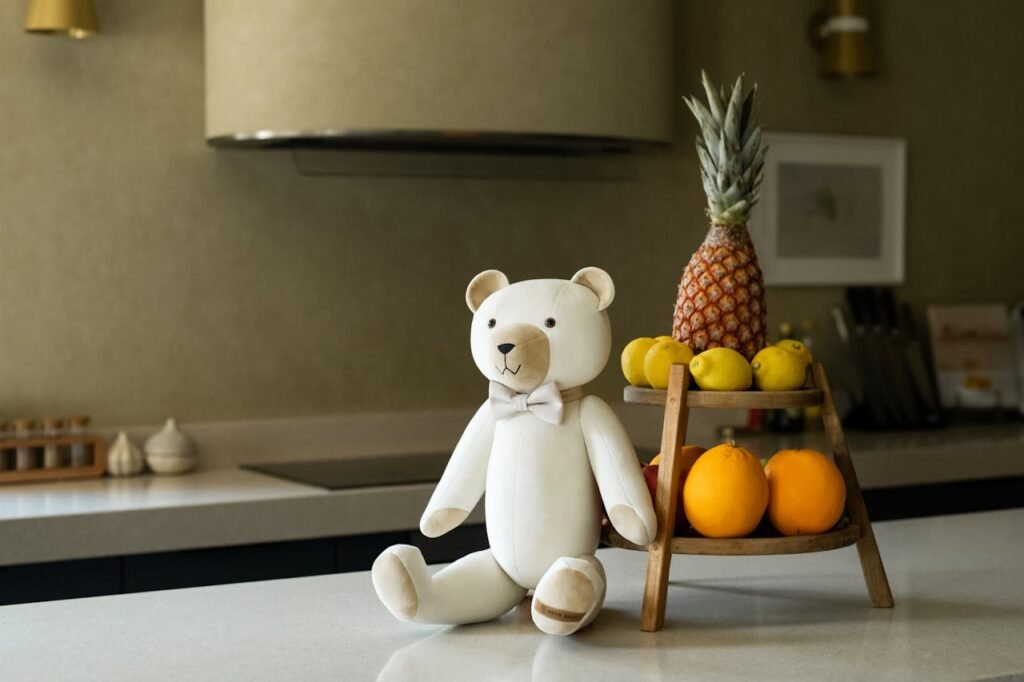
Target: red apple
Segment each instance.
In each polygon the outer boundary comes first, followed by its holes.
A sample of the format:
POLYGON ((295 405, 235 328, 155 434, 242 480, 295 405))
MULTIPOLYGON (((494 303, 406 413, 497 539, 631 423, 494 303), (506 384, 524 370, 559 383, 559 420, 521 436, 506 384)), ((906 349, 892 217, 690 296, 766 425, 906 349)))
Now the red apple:
MULTIPOLYGON (((647 465, 643 467, 642 472, 653 502, 655 501, 656 495, 659 465, 647 465)), ((680 482, 675 518, 675 530, 677 535, 687 528, 688 524, 685 516, 682 499, 682 482, 680 482)))

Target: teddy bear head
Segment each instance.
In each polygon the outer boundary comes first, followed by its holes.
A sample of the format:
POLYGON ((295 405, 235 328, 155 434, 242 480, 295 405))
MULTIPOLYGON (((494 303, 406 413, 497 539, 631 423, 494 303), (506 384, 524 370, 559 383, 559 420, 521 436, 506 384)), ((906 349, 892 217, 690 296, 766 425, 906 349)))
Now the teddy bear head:
POLYGON ((570 280, 552 279, 529 280, 510 284, 507 277, 497 270, 484 271, 471 280, 466 293, 467 304, 474 315, 471 327, 471 345, 474 362, 485 377, 518 392, 529 392, 546 383, 555 382, 559 389, 583 385, 596 377, 606 365, 611 348, 611 331, 606 309, 614 299, 614 285, 608 273, 596 267, 587 267, 576 273, 570 280))

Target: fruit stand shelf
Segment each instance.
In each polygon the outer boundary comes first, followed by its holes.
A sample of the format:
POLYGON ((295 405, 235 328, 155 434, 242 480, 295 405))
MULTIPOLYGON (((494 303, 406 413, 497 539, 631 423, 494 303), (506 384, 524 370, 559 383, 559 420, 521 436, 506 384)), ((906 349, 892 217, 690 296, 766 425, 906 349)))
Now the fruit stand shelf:
MULTIPOLYGON (((818 406, 822 404, 822 390, 815 388, 801 390, 769 392, 755 391, 711 391, 691 390, 687 391, 686 406, 692 408, 727 408, 770 409, 818 406)), ((627 385, 624 389, 624 402, 629 403, 652 405, 665 405, 668 391, 627 385)))
POLYGON ((866 585, 872 604, 880 608, 893 607, 893 599, 860 488, 823 367, 819 364, 812 365, 810 386, 801 390, 772 392, 752 391, 721 392, 690 390, 690 374, 686 364, 672 365, 667 391, 627 386, 624 393, 625 402, 664 406, 664 421, 661 444, 662 461, 658 471, 654 503, 658 524, 657 536, 648 547, 633 545, 609 527, 602 536, 606 545, 648 552, 648 566, 644 591, 641 629, 650 632, 660 630, 664 624, 670 562, 673 554, 709 555, 756 555, 805 553, 830 550, 856 544, 866 585), (673 535, 680 484, 681 458, 680 449, 686 441, 689 408, 726 408, 771 409, 820 406, 825 431, 830 443, 834 462, 844 480, 846 488, 846 514, 831 531, 814 535, 780 536, 764 527, 749 537, 721 539, 701 537, 695 534, 673 535))
MULTIPOLYGON (((670 543, 670 551, 675 554, 728 556, 729 555, 776 555, 806 553, 833 550, 851 545, 857 542, 861 535, 859 526, 850 523, 848 519, 843 519, 836 527, 825 533, 812 535, 786 536, 775 534, 764 534, 741 538, 708 538, 693 534, 672 537, 670 543)), ((647 552, 647 547, 634 544, 623 538, 612 529, 605 527, 601 541, 610 546, 647 552)))

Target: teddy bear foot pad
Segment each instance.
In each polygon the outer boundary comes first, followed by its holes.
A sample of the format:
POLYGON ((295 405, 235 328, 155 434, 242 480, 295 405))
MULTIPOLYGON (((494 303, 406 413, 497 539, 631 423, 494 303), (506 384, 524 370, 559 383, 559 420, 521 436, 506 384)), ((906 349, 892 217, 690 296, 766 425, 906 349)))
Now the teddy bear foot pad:
POLYGON ((604 601, 606 585, 603 567, 594 556, 572 558, 568 557, 557 560, 544 575, 535 590, 531 610, 531 614, 536 626, 546 634, 565 635, 571 634, 589 625, 596 617, 604 601))

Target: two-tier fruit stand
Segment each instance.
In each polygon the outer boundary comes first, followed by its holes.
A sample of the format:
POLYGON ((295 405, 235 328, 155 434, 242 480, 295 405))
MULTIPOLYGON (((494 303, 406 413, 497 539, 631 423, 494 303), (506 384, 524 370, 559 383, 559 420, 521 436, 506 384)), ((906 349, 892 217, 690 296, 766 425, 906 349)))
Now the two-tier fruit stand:
POLYGON ((888 608, 893 606, 893 599, 854 468, 833 403, 825 372, 820 364, 813 364, 810 384, 801 390, 772 392, 752 391, 711 391, 689 390, 690 376, 686 365, 673 365, 667 391, 627 386, 624 395, 626 402, 651 405, 664 405, 665 413, 661 445, 662 463, 659 469, 655 500, 658 528, 656 540, 648 548, 630 543, 609 527, 604 536, 605 544, 649 553, 643 602, 641 630, 650 632, 659 631, 664 624, 671 554, 714 555, 760 555, 805 553, 829 550, 856 544, 869 596, 874 607, 888 608), (831 446, 834 460, 846 483, 846 507, 844 515, 834 528, 824 534, 789 536, 759 534, 754 537, 719 539, 690 535, 674 536, 676 508, 679 492, 680 447, 685 443, 689 408, 731 408, 770 409, 801 408, 820 406, 825 431, 831 446))

